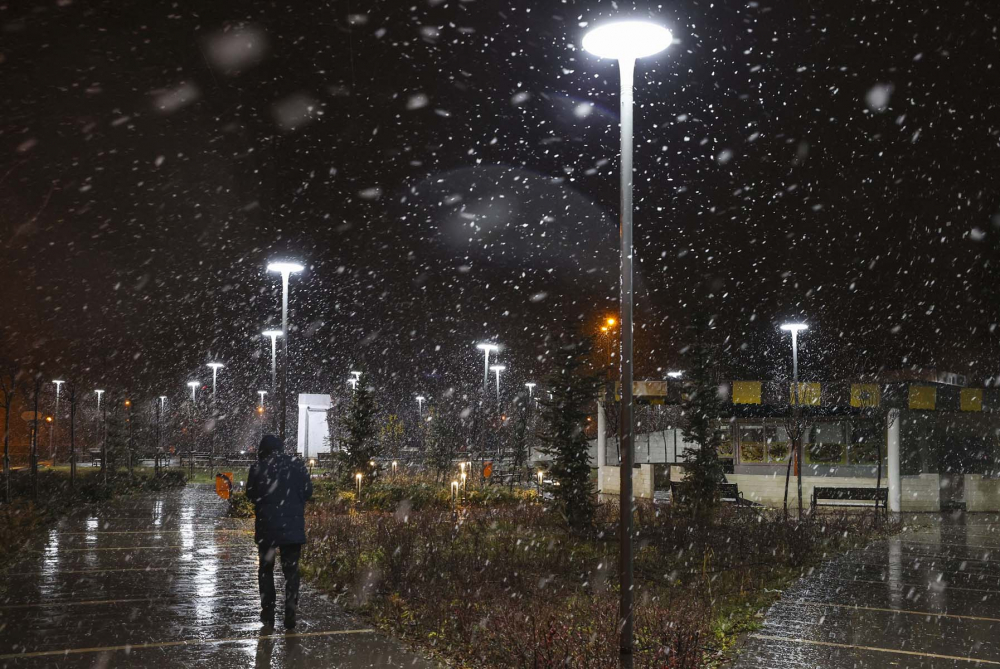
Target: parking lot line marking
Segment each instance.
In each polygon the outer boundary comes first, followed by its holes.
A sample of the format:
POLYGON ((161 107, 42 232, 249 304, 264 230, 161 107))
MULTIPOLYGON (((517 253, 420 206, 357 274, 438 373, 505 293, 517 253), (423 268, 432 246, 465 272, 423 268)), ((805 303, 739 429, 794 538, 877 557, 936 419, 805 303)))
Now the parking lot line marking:
POLYGON ((159 597, 149 597, 145 598, 121 599, 99 600, 65 601, 42 602, 0 605, 0 610, 11 609, 16 609, 39 608, 51 606, 74 606, 97 605, 124 603, 134 603, 160 601, 165 598, 159 597))
POLYGON ((969 662, 981 664, 1000 666, 1000 662, 996 661, 965 656, 956 656, 915 651, 868 646, 813 640, 794 637, 783 637, 774 635, 752 634, 753 638, 764 640, 795 643, 845 649, 861 650, 910 656, 944 660, 969 662))
POLYGON ((49 657, 120 651, 132 651, 144 649, 190 646, 216 645, 229 643, 316 637, 376 633, 373 628, 361 628, 359 629, 337 630, 276 634, 251 637, 232 637, 216 639, 195 639, 110 646, 82 648, 77 648, 4 654, 0 656, 0 660, 10 660, 49 657))
POLYGON ((878 612, 882 612, 929 617, 939 617, 979 621, 990 622, 1000 622, 1000 618, 996 618, 958 614, 932 612, 862 606, 858 605, 829 603, 809 600, 801 600, 796 602, 788 602, 793 603, 851 609, 878 612))
MULTIPOLYGON (((251 541, 244 543, 214 543, 197 546, 169 545, 165 546, 133 546, 111 547, 91 547, 69 548, 60 548, 59 552, 63 553, 68 552, 111 551, 152 550, 185 549, 196 550, 202 550, 211 548, 232 546, 239 547, 244 547, 252 545, 251 541)), ((44 549, 35 551, 35 553, 43 553, 47 552, 44 549)))
MULTIPOLYGON (((985 593, 993 593, 1000 594, 1000 590, 964 587, 960 586, 955 586, 948 583, 941 583, 949 591, 954 590, 985 593)), ((827 577, 831 580, 843 582, 852 582, 865 584, 888 585, 892 584, 888 581, 882 581, 859 579, 854 579, 831 577, 827 577)), ((926 589, 932 584, 928 583, 906 583, 900 582, 895 584, 903 588, 917 588, 926 589)))
POLYGON ((149 530, 139 531, 135 530, 119 531, 89 531, 59 532, 59 536, 100 535, 158 534, 205 534, 224 533, 253 534, 253 529, 233 529, 221 528, 212 530, 149 530))

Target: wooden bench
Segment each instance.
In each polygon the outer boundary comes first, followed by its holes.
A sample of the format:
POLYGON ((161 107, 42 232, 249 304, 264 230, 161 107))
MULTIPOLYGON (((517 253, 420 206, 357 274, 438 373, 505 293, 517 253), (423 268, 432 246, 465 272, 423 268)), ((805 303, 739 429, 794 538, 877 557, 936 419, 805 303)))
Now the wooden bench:
MULTIPOLYGON (((749 505, 742 494, 738 489, 738 484, 725 482, 717 484, 720 500, 727 502, 734 503, 739 506, 745 505, 749 505)), ((686 489, 690 486, 685 482, 670 482, 671 499, 675 502, 682 502, 687 495, 686 489)))
POLYGON ((814 487, 812 495, 811 506, 813 510, 819 506, 854 507, 873 507, 877 510, 881 502, 882 510, 887 513, 888 488, 850 487, 814 487), (854 504, 849 502, 874 502, 874 504, 854 504), (829 504, 823 504, 820 500, 826 500, 835 503, 829 504))

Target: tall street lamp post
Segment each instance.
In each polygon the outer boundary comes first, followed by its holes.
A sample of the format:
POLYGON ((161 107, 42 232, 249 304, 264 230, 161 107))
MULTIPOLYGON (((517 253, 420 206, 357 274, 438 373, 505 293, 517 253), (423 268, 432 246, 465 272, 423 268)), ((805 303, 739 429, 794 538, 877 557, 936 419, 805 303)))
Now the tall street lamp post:
POLYGON ((101 389, 96 389, 95 392, 97 396, 97 404, 95 418, 95 436, 101 448, 101 462, 102 472, 105 468, 105 455, 103 445, 103 441, 101 437, 102 428, 101 415, 101 404, 102 396, 105 390, 101 389))
MULTIPOLYGON (((194 450, 197 432, 196 428, 192 433, 189 448, 189 466, 192 477, 194 473, 194 450)), ((200 383, 199 381, 190 381, 186 384, 191 388, 192 396, 192 411, 193 415, 197 416, 196 393, 200 383)))
POLYGON ((499 347, 497 345, 488 343, 479 343, 476 347, 484 352, 484 382, 483 389, 485 394, 488 388, 488 380, 490 367, 489 364, 490 351, 497 351, 499 347))
POLYGON ((781 330, 790 332, 792 340, 793 370, 793 385, 795 393, 795 403, 793 410, 795 429, 795 459, 797 475, 798 514, 801 519, 803 511, 802 485, 803 451, 801 432, 800 418, 801 405, 800 388, 798 380, 797 353, 797 340, 798 332, 808 329, 808 325, 801 323, 788 323, 780 326, 781 330))
MULTIPOLYGON (((283 332, 279 330, 265 330, 262 334, 270 338, 271 348, 271 381, 270 392, 272 396, 277 393, 276 380, 276 341, 277 337, 282 336, 283 332)), ((277 425, 272 425, 272 429, 276 429, 277 425)), ((276 419, 276 412, 272 412, 275 416, 276 419)))
POLYGON ((62 380, 55 380, 51 381, 56 385, 55 410, 53 416, 53 422, 49 434, 49 454, 54 466, 56 459, 54 440, 54 436, 59 419, 59 409, 61 385, 65 382, 62 380))
POLYGON ((128 426, 127 468, 130 478, 133 471, 133 426, 131 418, 131 400, 126 399, 124 403, 126 411, 126 419, 128 426))
POLYGON ((672 34, 663 27, 645 21, 623 21, 600 26, 588 32, 582 40, 582 48, 598 57, 618 60, 620 68, 621 187, 621 271, 620 356, 622 397, 619 436, 622 452, 620 496, 621 515, 619 568, 620 576, 620 657, 623 666, 632 667, 633 633, 632 466, 634 458, 632 442, 633 418, 633 368, 632 203, 633 175, 632 165, 633 93, 633 78, 635 59, 655 55, 672 43, 672 34))
POLYGON ((161 422, 162 416, 165 411, 165 404, 166 396, 159 396, 159 402, 157 405, 157 412, 156 419, 157 423, 156 440, 156 449, 154 463, 154 474, 158 475, 160 466, 162 446, 162 435, 161 422))
POLYGON ((422 405, 426 398, 423 395, 419 395, 415 398, 418 404, 418 418, 422 416, 422 405))
POLYGON ((288 298, 289 278, 290 274, 302 271, 304 267, 300 264, 288 262, 272 262, 267 265, 268 271, 280 272, 282 280, 282 331, 284 335, 283 346, 283 358, 279 404, 279 437, 284 441, 286 432, 287 404, 287 382, 289 362, 288 355, 288 298))
POLYGON ((223 363, 215 362, 206 364, 212 369, 212 396, 211 400, 212 404, 211 438, 210 445, 210 458, 209 465, 212 469, 215 452, 215 436, 217 424, 219 419, 217 408, 217 374, 219 369, 224 367, 223 363))
POLYGON ((493 365, 488 368, 495 373, 496 377, 496 392, 498 406, 500 403, 500 374, 506 369, 505 365, 493 365))
POLYGON ((215 401, 217 386, 217 374, 219 369, 224 367, 223 363, 214 362, 206 364, 212 369, 212 377, 213 381, 212 390, 212 394, 213 404, 215 401))

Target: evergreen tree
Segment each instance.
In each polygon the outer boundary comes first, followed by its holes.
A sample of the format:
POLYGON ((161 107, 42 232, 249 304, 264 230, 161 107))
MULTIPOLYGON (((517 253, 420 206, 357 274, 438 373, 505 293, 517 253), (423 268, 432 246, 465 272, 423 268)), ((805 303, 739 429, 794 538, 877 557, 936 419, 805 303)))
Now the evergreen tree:
POLYGON ((379 444, 376 438, 377 432, 376 418, 377 410, 373 390, 368 383, 366 374, 362 374, 357 383, 346 412, 341 422, 345 471, 341 473, 353 480, 354 474, 360 472, 367 476, 374 473, 369 463, 379 455, 379 444))
POLYGON ((459 439, 459 426, 456 417, 450 412, 439 406, 428 408, 429 419, 426 423, 426 462, 435 472, 438 479, 451 468, 459 439))
POLYGON ((572 528, 580 529, 592 523, 596 504, 591 478, 589 443, 585 433, 588 406, 595 400, 599 380, 588 370, 587 359, 590 348, 589 341, 584 341, 562 344, 554 354, 556 367, 546 381, 546 387, 552 398, 543 403, 545 429, 539 438, 542 443, 540 450, 551 458, 550 474, 556 483, 553 493, 562 514, 572 528))
POLYGON ((686 442, 698 444, 699 449, 689 449, 684 453, 688 501, 696 515, 710 515, 719 504, 719 483, 724 480, 722 465, 718 456, 719 437, 717 423, 722 413, 722 404, 714 371, 714 362, 711 350, 699 331, 698 340, 692 350, 692 366, 688 377, 690 381, 683 404, 686 423, 682 433, 686 442))
MULTIPOLYGON (((531 412, 530 399, 525 397, 520 399, 515 405, 513 421, 513 428, 511 438, 511 463, 514 471, 512 473, 520 474, 527 464, 531 434, 531 412)), ((513 486, 514 477, 512 476, 510 480, 513 486)))

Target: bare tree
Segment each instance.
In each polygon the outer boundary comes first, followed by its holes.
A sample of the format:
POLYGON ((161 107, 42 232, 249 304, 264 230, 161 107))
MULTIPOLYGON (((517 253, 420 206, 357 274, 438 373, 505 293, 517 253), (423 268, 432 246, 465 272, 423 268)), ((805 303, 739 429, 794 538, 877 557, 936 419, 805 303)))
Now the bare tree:
POLYGON ((8 503, 11 499, 10 484, 11 475, 9 450, 10 442, 10 413, 18 391, 21 387, 20 377, 21 373, 18 363, 9 359, 0 363, 0 405, 4 412, 4 435, 3 456, 4 498, 8 503))

